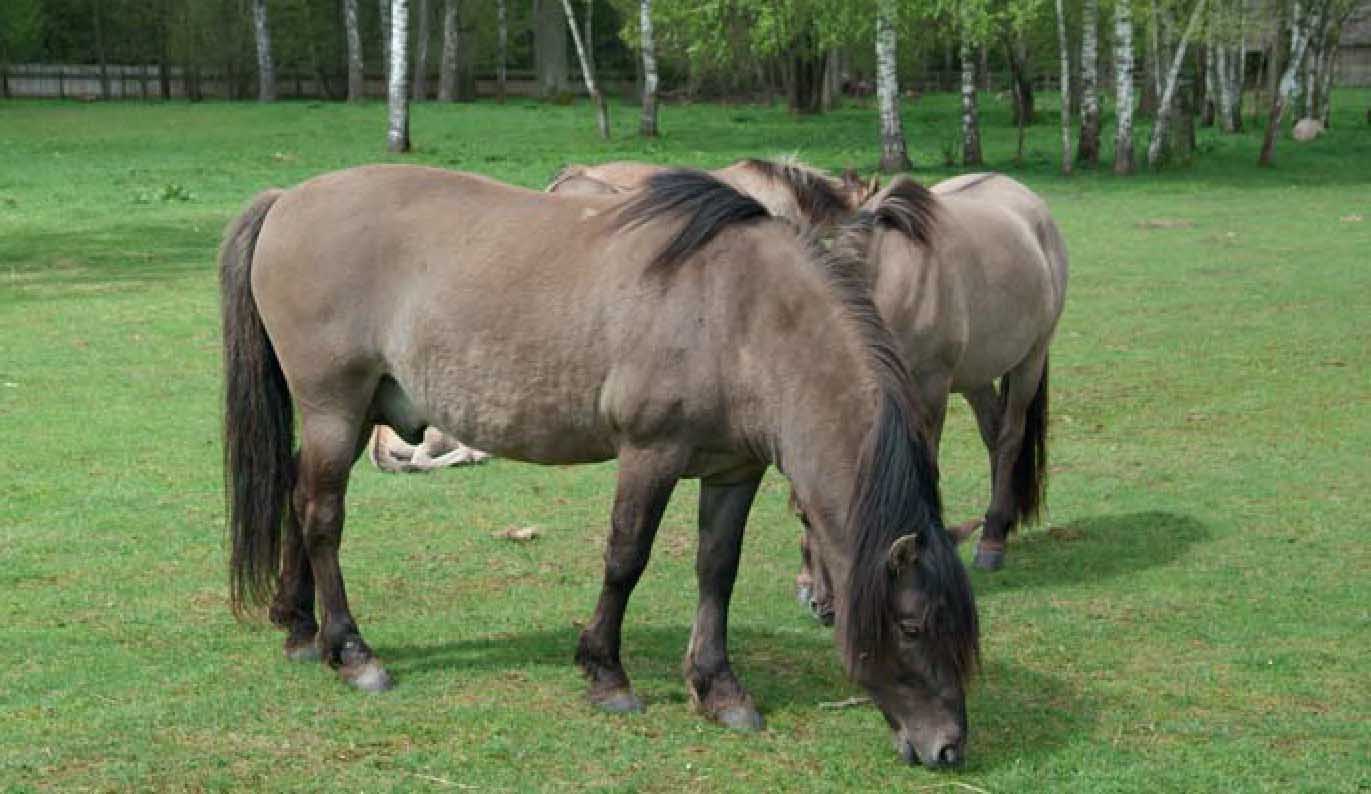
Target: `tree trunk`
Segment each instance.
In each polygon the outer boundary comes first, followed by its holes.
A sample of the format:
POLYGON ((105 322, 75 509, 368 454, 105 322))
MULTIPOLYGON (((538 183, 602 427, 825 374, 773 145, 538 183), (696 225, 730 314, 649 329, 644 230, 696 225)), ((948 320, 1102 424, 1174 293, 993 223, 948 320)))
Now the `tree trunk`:
POLYGON ((1055 0, 1055 4, 1060 64, 1060 107, 1062 150, 1061 166, 1063 174, 1068 175, 1072 173, 1071 113, 1070 104, 1071 89, 1069 53, 1070 52, 1063 4, 1063 0, 1055 0))
POLYGON ((561 0, 568 26, 571 31, 582 71, 583 78, 596 110, 598 131, 602 139, 608 140, 610 136, 610 127, 607 103, 596 85, 593 68, 590 64, 582 38, 576 24, 575 15, 569 0, 561 0))
POLYGON ((445 0, 443 19, 443 40, 440 69, 440 77, 438 99, 442 102, 454 102, 458 67, 459 45, 459 0, 445 0))
POLYGON ((497 98, 500 103, 504 103, 507 92, 508 31, 507 0, 497 0, 497 98))
POLYGON ((258 102, 271 102, 276 100, 276 90, 273 61, 271 51, 271 40, 267 13, 266 0, 253 0, 253 17, 257 56, 258 76, 258 102))
POLYGON ((423 101, 427 99, 427 76, 429 47, 431 36, 430 24, 431 12, 429 0, 417 0, 416 12, 418 19, 416 29, 416 47, 412 93, 415 101, 423 101))
POLYGON ((1134 170, 1133 131, 1133 93, 1134 71, 1133 46, 1133 26, 1130 0, 1117 0, 1115 11, 1115 66, 1117 121, 1115 148, 1114 173, 1121 175, 1131 174, 1134 170))
POLYGON ((388 108, 389 122, 386 146, 391 153, 407 153, 411 147, 409 125, 409 105, 406 87, 408 24, 408 0, 392 0, 390 17, 391 33, 389 46, 390 60, 388 75, 388 108))
POLYGON ((1331 56, 1324 59, 1319 77, 1319 103, 1314 117, 1321 120, 1325 129, 1331 129, 1331 95, 1337 58, 1343 26, 1352 11, 1356 9, 1356 4, 1348 3, 1346 12, 1333 22, 1328 32, 1325 49, 1331 56))
POLYGON ((961 69, 963 166, 981 165, 983 161, 980 141, 975 77, 976 73, 975 53, 970 42, 964 35, 961 46, 961 69))
POLYGON ((978 50, 978 74, 980 81, 980 90, 989 93, 991 90, 989 64, 988 55, 988 47, 983 43, 978 50))
POLYGON ((787 66, 789 72, 788 93, 789 111, 799 114, 816 114, 822 112, 822 87, 826 62, 824 54, 816 51, 812 32, 806 31, 795 38, 792 44, 787 66))
POLYGON ((655 137, 659 134, 657 102, 658 78, 652 15, 652 0, 640 0, 640 21, 642 68, 642 113, 640 123, 640 134, 645 137, 655 137))
POLYGON ((1215 100, 1217 91, 1216 87, 1215 62, 1213 55, 1214 45, 1211 37, 1205 42, 1204 46, 1197 48, 1196 56, 1197 60, 1197 74, 1203 75, 1200 94, 1201 126, 1209 127, 1214 125, 1218 114, 1215 100))
POLYGON ((1214 69, 1216 80, 1218 107, 1218 119, 1221 130, 1225 133, 1235 133, 1234 120, 1234 103, 1232 77, 1230 65, 1228 61, 1228 48, 1225 42, 1221 42, 1214 48, 1214 69))
POLYGON ((1022 31, 1015 31, 1006 49, 1008 63, 1010 68, 1011 88, 1014 101, 1013 108, 1013 121, 1020 128, 1032 124, 1035 119, 1035 106, 1032 77, 1027 38, 1022 31))
POLYGON ((164 0, 162 8, 164 15, 159 23, 158 62, 158 68, 161 97, 165 101, 169 101, 172 97, 171 83, 169 69, 170 58, 169 53, 170 22, 171 12, 169 3, 164 0))
POLYGON ((1291 29, 1292 47, 1289 60, 1282 74, 1278 87, 1273 95, 1270 113, 1258 162, 1259 166, 1270 166, 1274 164, 1274 144, 1281 127, 1282 119, 1287 105, 1295 88, 1296 78, 1308 46, 1309 18, 1300 13, 1300 7, 1297 2, 1292 9, 1291 29))
POLYGON ((111 99, 111 90, 103 34, 103 0, 95 0, 93 7, 93 20, 99 70, 99 76, 102 99, 107 100, 111 99))
POLYGON ((912 170, 912 164, 908 155, 899 107, 897 40, 894 15, 896 11, 896 0, 880 0, 877 9, 875 46, 876 50, 877 87, 881 144, 880 170, 886 173, 894 173, 912 170))
POLYGON ((1081 76, 1082 84, 1081 127, 1077 159, 1091 167, 1098 166, 1100 142, 1100 110, 1098 94, 1098 0, 1084 0, 1082 12, 1081 76))
POLYGON ((347 101, 352 102, 362 101, 364 94, 364 65, 358 18, 357 0, 343 0, 348 67, 348 78, 347 101))
POLYGON ((534 0, 535 50, 535 66, 538 82, 538 96, 544 99, 553 99, 568 92, 566 49, 567 18, 558 0, 534 0))
POLYGON ((1173 113, 1176 88, 1179 81, 1179 74, 1190 40, 1198 28, 1205 6, 1205 0, 1197 0, 1186 27, 1177 45, 1167 77, 1153 129, 1148 151, 1148 166, 1156 169, 1161 163, 1163 146, 1167 137, 1168 129, 1173 113))
POLYGON ((1147 41, 1146 62, 1142 93, 1137 111, 1139 115, 1151 116, 1155 115, 1161 92, 1160 61, 1160 19, 1158 14, 1156 0, 1151 0, 1147 41))

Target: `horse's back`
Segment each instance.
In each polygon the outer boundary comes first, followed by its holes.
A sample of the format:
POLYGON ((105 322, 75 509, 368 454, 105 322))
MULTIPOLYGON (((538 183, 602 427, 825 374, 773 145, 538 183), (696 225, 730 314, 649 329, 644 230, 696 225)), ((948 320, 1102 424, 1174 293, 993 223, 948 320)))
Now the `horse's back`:
POLYGON ((931 189, 940 201, 940 219, 931 250, 907 258, 924 271, 908 277, 911 288, 926 292, 928 297, 917 297, 920 315, 911 356, 912 365, 929 356, 952 362, 954 391, 974 388, 1001 376, 1051 337, 1062 308, 1066 264, 1043 244, 1056 231, 1042 199, 1017 181, 995 174, 972 174, 941 182, 931 189))

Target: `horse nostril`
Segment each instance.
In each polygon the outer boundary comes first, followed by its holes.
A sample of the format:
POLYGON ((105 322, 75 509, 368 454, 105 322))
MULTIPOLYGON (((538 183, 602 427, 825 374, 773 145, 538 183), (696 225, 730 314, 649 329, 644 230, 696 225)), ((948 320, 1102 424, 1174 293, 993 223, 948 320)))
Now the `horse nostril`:
POLYGON ((940 765, 947 766, 955 766, 962 762, 958 748, 953 744, 947 744, 939 752, 937 758, 940 765))

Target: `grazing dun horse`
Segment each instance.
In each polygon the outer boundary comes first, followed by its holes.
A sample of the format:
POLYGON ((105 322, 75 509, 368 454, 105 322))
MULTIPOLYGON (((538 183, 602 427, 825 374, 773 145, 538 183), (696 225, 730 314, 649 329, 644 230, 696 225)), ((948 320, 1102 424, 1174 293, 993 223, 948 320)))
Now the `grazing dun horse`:
POLYGON ((477 176, 408 166, 372 166, 325 174, 289 190, 264 192, 229 226, 220 256, 226 387, 225 455, 231 547, 231 597, 236 609, 269 602, 271 620, 287 631, 288 658, 321 657, 345 682, 364 690, 385 690, 392 682, 350 613, 339 561, 346 482, 372 425, 383 421, 412 442, 431 425, 508 459, 550 464, 619 460, 600 598, 575 652, 593 703, 609 712, 641 709, 620 659, 622 619, 675 483, 684 476, 700 478, 697 578, 699 602, 683 669, 692 701, 703 714, 733 728, 759 729, 762 717, 729 665, 725 630, 745 522, 766 465, 777 464, 807 508, 815 553, 835 584, 838 642, 847 669, 883 711, 903 758, 935 767, 960 761, 966 741, 965 685, 978 656, 978 618, 968 578, 942 521, 932 459, 921 439, 908 374, 861 281, 866 232, 858 229, 825 254, 746 196, 702 172, 667 171, 630 196, 557 196, 511 187, 477 176))
MULTIPOLYGON (((874 300, 908 367, 929 425, 929 436, 936 455, 949 392, 961 393, 972 408, 990 460, 991 498, 974 561, 979 568, 996 569, 1003 565, 1006 534, 1021 522, 1037 518, 1046 478, 1046 436, 1048 417, 1048 350, 1064 305, 1068 266, 1065 243, 1043 200, 1016 180, 999 174, 972 174, 945 180, 928 191, 909 179, 898 179, 871 200, 857 223, 872 230, 864 256, 874 300)), ((833 619, 832 587, 802 539, 802 569, 797 579, 798 594, 825 623, 833 619)), ((975 529, 965 526, 958 541, 975 529)))
MULTIPOLYGON (((777 160, 745 159, 710 173, 760 202, 772 215, 786 219, 801 227, 830 231, 880 188, 876 179, 864 184, 849 170, 840 180, 791 156, 777 160)), ((411 472, 484 462, 487 454, 431 428, 419 445, 408 444, 389 427, 377 425, 367 449, 370 461, 384 472, 411 472)), ((668 171, 668 167, 626 160, 590 166, 572 165, 563 169, 545 190, 563 195, 615 195, 639 189, 652 175, 668 171)))

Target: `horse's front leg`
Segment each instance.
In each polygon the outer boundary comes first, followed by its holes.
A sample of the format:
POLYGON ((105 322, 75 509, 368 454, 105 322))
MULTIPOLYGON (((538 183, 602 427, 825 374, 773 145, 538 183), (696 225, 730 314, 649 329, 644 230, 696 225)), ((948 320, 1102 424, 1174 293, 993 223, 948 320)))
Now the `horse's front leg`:
POLYGON ((606 711, 617 713, 639 711, 644 707, 633 691, 620 659, 622 622, 629 598, 647 564, 652 543, 673 489, 688 460, 688 452, 657 449, 627 449, 620 451, 618 482, 605 554, 605 570, 602 589, 593 617, 581 635, 576 660, 589 681, 588 697, 593 704, 606 711))
POLYGON ((762 730, 763 721, 752 700, 732 671, 727 654, 727 623, 729 604, 737 572, 745 523, 761 479, 761 472, 741 482, 720 483, 702 480, 699 505, 699 544, 697 558, 699 602, 684 666, 685 679, 694 704, 705 715, 731 728, 748 731, 762 730))

